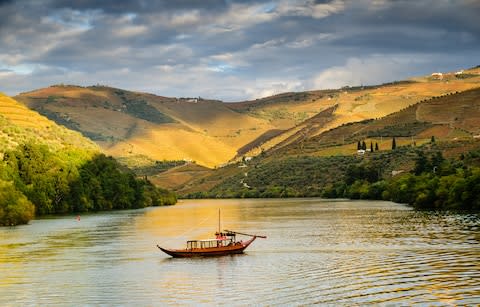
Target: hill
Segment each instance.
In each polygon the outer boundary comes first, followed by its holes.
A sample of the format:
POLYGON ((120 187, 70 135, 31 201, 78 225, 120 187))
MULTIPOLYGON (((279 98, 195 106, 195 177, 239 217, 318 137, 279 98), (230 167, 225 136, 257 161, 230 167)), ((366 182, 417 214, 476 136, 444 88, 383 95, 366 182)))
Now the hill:
POLYGON ((346 124, 292 144, 277 152, 281 155, 304 154, 311 154, 324 156, 334 154, 350 154, 354 152, 358 141, 363 141, 377 143, 384 149, 389 148, 393 136, 403 144, 420 144, 430 141, 432 135, 443 141, 450 141, 477 138, 480 134, 480 87, 453 94, 448 94, 423 100, 404 109, 386 116, 377 120, 366 120, 354 123, 346 124))
POLYGON ((197 98, 168 98, 150 94, 133 92, 102 86, 85 87, 71 86, 53 86, 18 95, 17 99, 29 107, 57 122, 77 131, 97 142, 105 152, 123 160, 130 166, 134 166, 139 157, 146 161, 180 160, 195 161, 200 164, 211 167, 224 163, 235 156, 238 148, 251 141, 274 127, 263 120, 233 111, 222 102, 197 98))
POLYGON ((459 92, 478 87, 480 83, 480 69, 476 67, 459 73, 445 73, 440 76, 435 74, 428 76, 413 78, 409 80, 394 82, 376 86, 360 87, 347 87, 337 90, 314 91, 301 93, 288 93, 248 102, 242 102, 228 105, 233 109, 245 114, 249 114, 255 117, 268 119, 272 122, 277 123, 281 122, 285 131, 276 135, 258 147, 244 154, 250 156, 256 156, 263 150, 281 147, 321 133, 348 123, 352 123, 370 119, 380 118, 427 99, 459 92), (331 110, 330 116, 326 117, 324 111, 331 110))
POLYGON ((283 147, 314 136, 344 124, 382 117, 400 110, 420 101, 477 87, 480 81, 480 68, 465 70, 462 74, 448 73, 422 77, 377 86, 346 88, 334 90, 311 91, 298 93, 285 93, 252 101, 229 103, 199 98, 171 98, 101 86, 82 87, 59 85, 20 94, 14 98, 58 123, 78 131, 92 139, 107 153, 119 158, 130 167, 145 167, 164 160, 187 160, 211 168, 220 166, 232 161, 237 161, 244 156, 255 156, 266 150, 283 147))
POLYGON ((137 179, 133 173, 127 170, 112 158, 104 156, 97 145, 77 132, 68 129, 27 108, 23 105, 0 93, 0 226, 5 225, 9 226, 26 223, 36 215, 134 208, 141 208, 152 205, 174 204, 177 198, 168 191, 154 187, 148 180, 137 179))
MULTIPOLYGON (((250 161, 240 162, 215 171, 201 178, 177 187, 178 193, 192 197, 261 197, 284 196, 321 196, 335 184, 345 179, 350 169, 358 164, 376 165, 372 176, 378 179, 391 178, 393 174, 410 172, 413 168, 420 151, 432 156, 438 151, 443 157, 458 159, 462 154, 466 155, 473 150, 472 165, 478 166, 475 152, 480 149, 480 87, 462 92, 423 100, 404 109, 381 118, 345 124, 316 135, 306 133, 285 146, 273 147, 250 161), (380 150, 359 155, 356 150, 359 142, 364 142, 370 146, 378 145, 380 150), (397 150, 392 150, 392 138, 396 138, 397 150)), ((312 125, 311 121, 321 121, 321 112, 318 117, 304 123, 305 128, 312 125)))
POLYGON ((0 93, 0 154, 2 154, 7 150, 13 149, 20 144, 27 143, 33 141, 47 145, 51 150, 57 150, 71 146, 72 147, 82 148, 93 153, 99 153, 100 149, 96 144, 87 138, 83 137, 80 133, 70 130, 29 109, 22 104, 7 96, 0 93))

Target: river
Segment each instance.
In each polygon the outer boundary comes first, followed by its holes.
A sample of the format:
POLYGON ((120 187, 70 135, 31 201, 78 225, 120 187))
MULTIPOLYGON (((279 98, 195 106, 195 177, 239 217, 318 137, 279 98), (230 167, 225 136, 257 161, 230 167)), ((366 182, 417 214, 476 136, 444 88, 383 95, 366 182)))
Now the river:
POLYGON ((398 306, 405 305, 480 305, 480 214, 417 212, 406 206, 388 202, 309 199, 256 200, 185 200, 174 206, 83 215, 78 220, 74 215, 34 220, 28 225, 0 229, 0 306, 56 306, 105 305, 109 306, 222 305, 356 305, 373 304, 398 306), (241 255, 214 258, 172 259, 157 249, 156 243, 167 247, 183 247, 187 239, 211 238, 217 228, 219 207, 222 213, 222 228, 251 233, 267 235, 268 239, 258 239, 241 255))

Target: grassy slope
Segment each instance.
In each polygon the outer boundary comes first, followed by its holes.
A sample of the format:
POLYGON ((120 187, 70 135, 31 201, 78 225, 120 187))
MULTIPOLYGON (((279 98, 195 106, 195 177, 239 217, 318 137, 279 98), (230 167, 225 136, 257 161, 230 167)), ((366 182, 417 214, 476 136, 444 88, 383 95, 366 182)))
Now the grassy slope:
POLYGON ((198 179, 204 176, 209 176, 212 172, 212 170, 208 168, 194 164, 186 164, 181 166, 175 167, 163 172, 150 177, 149 176, 149 180, 153 183, 160 186, 170 189, 186 184, 194 179, 198 179))
POLYGON ((94 139, 107 153, 117 157, 134 159, 139 156, 144 156, 151 160, 193 160, 200 164, 211 167, 224 163, 235 156, 238 148, 253 140, 273 127, 266 121, 233 111, 218 101, 179 99, 162 97, 149 94, 132 92, 106 87, 55 86, 22 94, 16 97, 30 107, 94 139), (139 107, 152 109, 144 111, 147 115, 153 111, 168 119, 163 122, 146 117, 142 112, 136 112, 139 107), (136 107, 128 107, 134 103, 136 107))
POLYGON ((99 152, 100 150, 97 145, 77 132, 72 131, 65 128, 29 109, 20 103, 11 98, 0 93, 0 153, 7 149, 11 149, 22 143, 33 141, 47 145, 53 150, 61 149, 70 146, 81 148, 91 152, 99 152))
POLYGON ((370 120, 344 125, 297 143, 291 144, 280 150, 278 154, 286 155, 301 154, 310 154, 326 156, 336 154, 346 154, 354 152, 357 146, 357 141, 365 140, 368 145, 372 142, 379 144, 380 149, 387 149, 391 147, 391 137, 396 137, 400 145, 410 144, 414 142, 418 145, 429 141, 433 134, 438 140, 447 140, 469 139, 480 134, 480 87, 460 93, 429 99, 377 120, 370 120))
POLYGON ((0 93, 0 163, 0 186, 2 199, 0 203, 0 225, 13 225, 26 223, 36 214, 47 214, 134 208, 175 203, 176 197, 168 191, 154 189, 144 180, 135 180, 131 173, 123 173, 116 161, 102 155, 98 145, 76 132, 59 125, 11 98, 0 93))
MULTIPOLYGON (((442 80, 426 77, 417 78, 411 81, 394 83, 378 86, 351 88, 346 88, 339 90, 316 91, 303 93, 288 93, 251 102, 244 102, 231 105, 232 108, 240 112, 263 118, 269 118, 274 123, 276 119, 286 118, 285 114, 289 114, 290 124, 295 124, 284 133, 269 140, 261 146, 263 150, 286 145, 298 141, 298 134, 305 134, 313 136, 344 124, 369 119, 379 118, 398 111, 420 101, 433 97, 463 91, 480 86, 480 68, 464 71, 467 78, 456 76, 452 73, 444 75, 442 80), (335 105, 337 106, 330 120, 325 122, 321 125, 312 125, 311 121, 304 121, 300 123, 295 123, 295 118, 299 118, 305 115, 310 118, 335 105)), ((254 156, 261 152, 261 148, 255 148, 245 154, 254 156)))
POLYGON ((181 194, 212 190, 217 191, 222 195, 229 195, 230 191, 249 190, 243 185, 243 181, 250 185, 267 186, 274 180, 285 182, 284 178, 296 179, 307 177, 314 181, 318 179, 316 191, 329 182, 327 177, 343 176, 342 169, 338 163, 343 164, 345 159, 352 161, 371 158, 368 153, 363 157, 357 157, 357 141, 365 140, 369 149, 370 142, 379 144, 380 152, 371 156, 384 155, 382 159, 388 158, 383 171, 386 175, 395 170, 407 171, 412 168, 416 157, 414 149, 391 152, 392 137, 396 137, 397 146, 426 145, 430 143, 432 134, 436 139, 437 149, 442 150, 445 157, 457 157, 463 152, 480 148, 480 87, 455 94, 429 99, 377 120, 367 120, 338 127, 314 136, 300 138, 285 146, 271 149, 244 167, 239 164, 220 169, 205 175, 201 178, 177 188, 181 194), (339 171, 334 170, 336 164, 339 171), (316 166, 310 171, 311 165, 316 166), (322 161, 320 157, 328 158, 322 161))
MULTIPOLYGON (((17 98, 29 106, 68 126, 76 129, 95 140, 107 153, 126 161, 138 161, 138 157, 145 157, 144 161, 189 159, 208 167, 218 166, 234 158, 239 159, 243 156, 256 156, 263 150, 286 148, 344 124, 381 117, 393 113, 425 99, 480 86, 480 68, 466 71, 465 77, 458 77, 453 74, 445 74, 441 81, 428 77, 421 77, 411 81, 375 86, 295 93, 286 93, 254 101, 228 104, 217 101, 168 98, 149 94, 132 92, 101 86, 92 87, 56 86, 21 94, 17 98), (153 120, 147 116, 151 110, 157 113, 153 120)), ((438 133, 445 132, 445 128, 433 127, 438 133)))

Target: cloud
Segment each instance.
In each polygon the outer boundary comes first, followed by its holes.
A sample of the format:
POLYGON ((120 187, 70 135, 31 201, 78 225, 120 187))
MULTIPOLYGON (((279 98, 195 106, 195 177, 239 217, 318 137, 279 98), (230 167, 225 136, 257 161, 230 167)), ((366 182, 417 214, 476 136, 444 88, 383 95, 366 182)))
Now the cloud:
POLYGON ((340 0, 336 0, 317 3, 316 1, 306 0, 308 1, 281 1, 281 3, 278 7, 278 12, 283 15, 298 16, 303 16, 312 17, 316 19, 319 19, 327 17, 333 14, 341 12, 345 9, 345 1, 340 0))
POLYGON ((411 59, 411 57, 400 57, 392 56, 377 55, 363 59, 355 57, 349 58, 344 65, 332 67, 323 71, 313 78, 312 88, 325 89, 330 89, 339 88, 345 86, 353 86, 379 84, 394 80, 400 75, 408 75, 413 65, 418 65, 420 61, 411 59))
POLYGON ((415 75, 476 65, 480 48, 479 1, 467 0, 452 1, 440 0, 399 1, 395 0, 278 0, 212 0, 150 1, 84 0, 80 1, 46 0, 0 1, 0 90, 12 94, 58 83, 88 85, 98 83, 135 90, 147 91, 166 96, 203 96, 230 101, 254 98, 283 91, 292 91, 348 85, 380 83, 415 75))
POLYGON ((419 53, 415 54, 411 54, 377 54, 365 57, 354 57, 348 58, 344 64, 326 69, 317 74, 307 83, 307 87, 311 89, 334 89, 348 86, 373 85, 402 80, 412 77, 424 75, 426 71, 431 72, 439 70, 440 62, 446 71, 451 71, 461 68, 469 68, 469 66, 460 66, 461 56, 437 54, 433 55, 427 55, 419 53))

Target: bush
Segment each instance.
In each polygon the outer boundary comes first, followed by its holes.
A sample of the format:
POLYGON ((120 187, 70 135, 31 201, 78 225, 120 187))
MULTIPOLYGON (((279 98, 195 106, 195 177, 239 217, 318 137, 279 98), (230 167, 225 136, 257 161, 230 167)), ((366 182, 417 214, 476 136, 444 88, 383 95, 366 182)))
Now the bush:
POLYGON ((34 213, 35 209, 33 204, 28 200, 26 196, 16 189, 12 182, 0 180, 0 226, 10 226, 22 224, 25 224, 34 217, 34 213))
POLYGON ((80 149, 53 152, 46 146, 35 144, 25 144, 5 153, 3 159, 0 163, 0 180, 12 182, 8 185, 2 184, 4 201, 0 198, 2 209, 0 219, 5 220, 5 224, 13 224, 26 223, 32 216, 30 208, 33 203, 37 215, 120 209, 126 209, 143 208, 151 205, 155 206, 176 204, 176 195, 168 191, 156 188, 147 180, 137 179, 133 173, 123 169, 119 163, 111 157, 100 154, 92 157, 83 153, 80 149))

